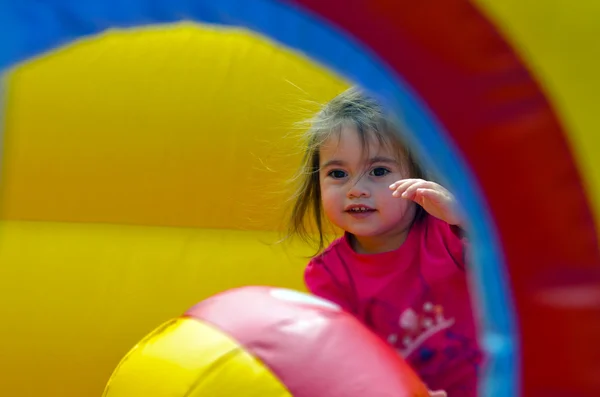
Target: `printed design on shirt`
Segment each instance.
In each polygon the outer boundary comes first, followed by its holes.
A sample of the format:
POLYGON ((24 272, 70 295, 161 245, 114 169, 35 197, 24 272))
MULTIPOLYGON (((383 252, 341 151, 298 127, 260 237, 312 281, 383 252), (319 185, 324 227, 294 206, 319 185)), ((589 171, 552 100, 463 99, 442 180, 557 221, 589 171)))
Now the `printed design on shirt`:
POLYGON ((408 308, 401 313, 398 319, 398 328, 399 332, 390 334, 387 338, 388 342, 395 347, 404 358, 408 357, 415 351, 421 347, 428 339, 437 334, 448 329, 453 326, 455 322, 455 318, 446 318, 444 314, 444 310, 443 306, 434 304, 428 301, 424 303, 419 311, 416 311, 412 308, 408 308))

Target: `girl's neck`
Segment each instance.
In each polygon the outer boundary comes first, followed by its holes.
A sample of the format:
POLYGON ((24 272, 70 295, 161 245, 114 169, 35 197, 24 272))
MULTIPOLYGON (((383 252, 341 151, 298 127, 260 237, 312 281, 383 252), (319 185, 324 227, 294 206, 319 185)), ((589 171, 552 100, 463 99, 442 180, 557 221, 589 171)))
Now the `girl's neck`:
POLYGON ((349 235, 350 244, 354 251, 360 254, 374 254, 393 251, 399 248, 406 240, 410 228, 401 233, 397 233, 393 236, 377 237, 358 237, 353 235, 349 235))
POLYGON ((414 217, 409 223, 403 226, 383 235, 368 237, 362 236, 348 235, 350 244, 354 251, 360 254, 375 254, 393 251, 401 247, 405 242, 416 219, 414 217))

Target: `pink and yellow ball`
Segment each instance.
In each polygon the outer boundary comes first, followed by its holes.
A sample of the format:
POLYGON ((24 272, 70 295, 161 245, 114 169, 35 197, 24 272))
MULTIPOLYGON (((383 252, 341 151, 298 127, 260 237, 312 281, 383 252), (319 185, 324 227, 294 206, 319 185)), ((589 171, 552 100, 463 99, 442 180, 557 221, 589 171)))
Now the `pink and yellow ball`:
POLYGON ((369 331, 352 316, 328 301, 290 290, 265 287, 244 287, 219 294, 197 304, 180 317, 167 322, 148 335, 125 356, 114 372, 104 392, 104 397, 197 397, 201 396, 222 397, 240 396, 251 397, 369 397, 428 397, 427 390, 407 364, 391 348, 369 331))

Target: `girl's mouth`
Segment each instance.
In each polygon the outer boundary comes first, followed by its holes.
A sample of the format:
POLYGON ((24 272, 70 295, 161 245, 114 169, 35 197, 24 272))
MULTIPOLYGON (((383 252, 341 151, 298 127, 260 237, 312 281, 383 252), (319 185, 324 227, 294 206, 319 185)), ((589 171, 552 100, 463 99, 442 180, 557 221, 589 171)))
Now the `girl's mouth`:
POLYGON ((347 211, 347 212, 354 213, 362 213, 376 211, 368 207, 353 207, 348 210, 347 211))

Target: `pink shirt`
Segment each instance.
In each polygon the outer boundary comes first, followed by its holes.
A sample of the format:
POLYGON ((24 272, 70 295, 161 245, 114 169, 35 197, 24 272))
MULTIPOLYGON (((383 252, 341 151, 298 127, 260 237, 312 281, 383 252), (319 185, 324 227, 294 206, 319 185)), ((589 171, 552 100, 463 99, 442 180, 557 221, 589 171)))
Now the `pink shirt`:
POLYGON ((472 310, 465 271, 465 245, 459 229, 427 214, 413 225, 403 245, 394 251, 376 254, 358 254, 350 246, 347 235, 336 240, 321 254, 310 261, 305 272, 305 282, 312 293, 335 302, 354 315, 383 339, 389 342, 409 363, 431 390, 443 389, 452 397, 477 396, 477 370, 481 362, 481 353, 476 340, 476 328, 472 310))

